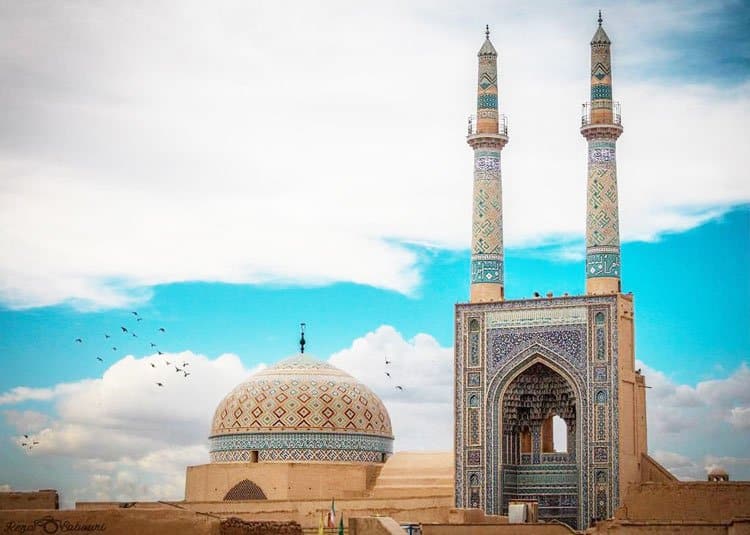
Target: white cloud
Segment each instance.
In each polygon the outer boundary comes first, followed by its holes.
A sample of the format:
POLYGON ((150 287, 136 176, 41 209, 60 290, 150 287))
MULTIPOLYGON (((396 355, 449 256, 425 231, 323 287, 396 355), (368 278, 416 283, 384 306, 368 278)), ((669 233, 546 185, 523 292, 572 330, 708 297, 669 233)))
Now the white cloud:
MULTIPOLYGON (((40 443, 27 453, 31 471, 37 470, 43 460, 59 466, 38 477, 47 480, 52 474, 65 474, 61 467, 71 465, 86 478, 84 484, 71 488, 73 482, 65 480, 57 481, 53 475, 50 483, 60 487, 67 504, 82 499, 178 499, 183 496, 185 466, 208 461, 207 438, 214 409, 222 398, 242 379, 260 368, 246 369, 236 355, 225 354, 213 359, 187 351, 139 358, 127 356, 110 366, 99 379, 63 384, 47 389, 16 388, 0 396, 8 404, 44 400, 53 403, 54 415, 50 416, 33 411, 5 410, 5 417, 21 434, 32 432, 32 438, 40 443), (175 362, 191 373, 188 377, 175 371, 175 362), (166 385, 158 388, 157 381, 166 385)), ((12 440, 18 445, 22 439, 20 434, 12 440)))
MULTIPOLYGON (((194 280, 246 283, 320 284, 348 281, 410 293, 421 283, 417 255, 401 244, 407 242, 450 248, 468 247, 472 156, 462 139, 466 116, 473 111, 476 58, 484 22, 498 21, 494 38, 501 60, 501 102, 511 121, 511 141, 504 153, 505 239, 510 246, 538 245, 582 236, 584 216, 585 146, 577 131, 579 104, 587 98, 588 41, 594 30, 594 7, 544 3, 524 7, 500 2, 457 15, 451 3, 296 4, 293 13, 284 5, 239 4, 225 10, 209 9, 202 3, 175 4, 46 6, 41 12, 31 4, 6 4, 0 20, 0 50, 4 58, 2 106, 9 114, 0 139, 0 248, 0 300, 15 308, 70 302, 79 307, 118 307, 149 299, 151 285, 194 280)), ((649 16, 631 6, 612 6, 606 22, 615 44, 614 89, 622 104, 626 131, 618 145, 623 231, 626 239, 652 239, 661 232, 687 229, 721 212, 726 206, 750 199, 750 183, 743 179, 743 139, 750 101, 750 86, 681 85, 677 81, 628 79, 620 73, 666 53, 647 39, 703 23, 708 7, 692 4, 680 7, 649 3, 649 16)))
POLYGON ((735 371, 724 378, 699 382, 694 386, 676 383, 663 373, 637 361, 637 367, 641 367, 650 388, 647 393, 649 449, 656 452, 654 457, 681 479, 704 479, 707 471, 717 465, 729 470, 734 479, 750 479, 750 467, 743 456, 750 447, 750 428, 747 407, 750 403, 750 392, 747 387, 750 382, 750 368, 744 362, 735 371))
POLYGON ((331 355, 329 362, 350 373, 368 386, 383 400, 390 414, 395 438, 395 451, 430 449, 444 451, 453 449, 453 398, 453 349, 441 347, 431 335, 419 334, 407 341, 391 326, 384 325, 355 340, 350 347, 331 355), (386 356, 391 364, 385 364, 386 356), (398 384, 403 390, 395 389, 398 384), (391 373, 390 379, 385 372, 391 373))
POLYGON ((728 419, 732 426, 739 430, 746 430, 750 429, 750 407, 733 407, 730 412, 728 419))
POLYGON ((3 411, 6 422, 13 426, 18 431, 23 433, 34 432, 39 430, 45 426, 49 421, 49 416, 43 413, 37 411, 27 410, 22 411, 10 410, 3 411))
MULTIPOLYGON (((236 355, 227 354, 213 359, 189 352, 140 358, 125 357, 108 368, 101 378, 60 385, 44 390, 57 393, 47 398, 55 411, 32 436, 41 443, 21 459, 25 471, 60 489, 66 504, 78 500, 180 499, 184 490, 184 467, 208 461, 207 438, 213 411, 223 397, 254 370, 245 368, 236 355), (186 378, 165 365, 165 361, 187 363, 194 374, 186 378), (156 380, 166 382, 165 388, 156 387, 156 380)), ((329 361, 364 382, 380 396, 391 414, 396 450, 450 450, 453 446, 453 353, 451 347, 442 347, 432 336, 422 333, 408 339, 392 327, 386 324, 354 340, 350 346, 330 356, 329 361)), ((657 459, 682 479, 702 479, 712 466, 723 465, 734 479, 749 479, 750 461, 746 456, 750 442, 750 429, 744 426, 746 411, 736 409, 748 406, 750 368, 744 364, 724 379, 705 381, 694 386, 677 384, 664 374, 639 362, 648 382, 649 448, 657 459)), ((10 408, 3 412, 10 423, 38 417, 10 408)), ((38 399, 29 395, 15 398, 17 404, 38 399)), ((5 480, 17 487, 32 486, 26 481, 5 480)))
POLYGON ((48 401, 53 399, 60 395, 72 393, 86 384, 86 380, 79 383, 61 383, 52 388, 34 388, 22 386, 15 387, 6 392, 0 394, 0 405, 16 404, 27 401, 48 401))

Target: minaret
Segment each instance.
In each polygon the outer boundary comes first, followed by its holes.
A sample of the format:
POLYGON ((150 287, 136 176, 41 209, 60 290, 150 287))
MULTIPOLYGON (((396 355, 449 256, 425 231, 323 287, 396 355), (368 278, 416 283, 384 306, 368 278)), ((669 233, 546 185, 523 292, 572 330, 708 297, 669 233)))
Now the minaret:
POLYGON ((470 117, 467 141, 474 151, 474 167, 470 302, 502 301, 504 296, 503 263, 502 205, 500 152, 508 141, 506 120, 500 121, 498 113, 497 53, 489 38, 489 28, 487 27, 485 40, 478 53, 477 115, 475 124, 470 117))
POLYGON ((616 168, 616 141, 622 132, 619 104, 612 101, 612 89, 610 41, 602 26, 601 10, 598 19, 599 26, 591 42, 591 101, 589 105, 584 103, 581 132, 588 142, 588 170, 586 244, 586 290, 588 294, 608 294, 620 292, 620 248, 618 202, 616 168))

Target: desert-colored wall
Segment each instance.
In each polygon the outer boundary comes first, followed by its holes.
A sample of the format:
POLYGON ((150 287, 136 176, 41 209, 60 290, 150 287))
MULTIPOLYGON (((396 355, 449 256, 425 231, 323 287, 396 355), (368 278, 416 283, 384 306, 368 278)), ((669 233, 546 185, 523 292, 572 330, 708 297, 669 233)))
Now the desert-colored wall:
POLYGON ((36 510, 43 509, 54 510, 59 509, 59 497, 56 490, 42 490, 38 491, 32 491, 24 492, 18 491, 0 492, 0 510, 36 510))
POLYGON ((663 483, 676 482, 678 481, 676 477, 660 464, 647 454, 643 454, 641 461, 641 483, 650 482, 663 483))
POLYGON ((423 524, 422 529, 422 535, 517 535, 568 535, 576 533, 566 525, 562 524, 503 524, 499 525, 483 524, 423 524))
POLYGON ((630 521, 695 521, 719 523, 741 518, 750 518, 750 482, 679 482, 675 483, 644 483, 630 488, 624 501, 616 513, 615 518, 630 521))
POLYGON ((388 517, 356 517, 349 519, 348 525, 349 535, 404 535, 405 532, 396 521, 388 517))
POLYGON ((69 510, 64 511, 46 510, 35 511, 29 510, 0 511, 0 528, 3 533, 60 533, 64 532, 103 533, 107 535, 131 535, 135 533, 142 535, 182 535, 188 533, 192 535, 220 535, 220 522, 218 518, 173 509, 165 510, 161 509, 141 510, 118 509, 91 511, 69 510))
POLYGON ((454 490, 454 452, 398 452, 388 459, 378 476, 370 496, 377 498, 387 498, 437 496, 443 496, 453 498, 454 490))
POLYGON ((622 500, 630 485, 641 482, 641 469, 640 462, 643 454, 647 452, 646 418, 645 405, 645 385, 643 376, 637 373, 634 368, 635 361, 634 344, 634 306, 632 294, 619 294, 617 300, 618 359, 619 393, 618 405, 619 413, 619 463, 620 499, 622 500))
MULTIPOLYGON (((304 528, 317 528, 322 514, 330 510, 331 498, 323 500, 263 500, 241 501, 136 503, 133 507, 137 509, 144 507, 180 508, 184 510, 224 517, 234 516, 244 520, 261 521, 296 521, 304 528)), ((418 523, 422 522, 447 523, 450 510, 453 506, 452 496, 438 496, 434 497, 396 498, 381 499, 371 498, 335 499, 336 511, 344 514, 345 521, 351 517, 379 516, 390 517, 401 523, 418 523)), ((93 511, 117 508, 120 504, 116 502, 78 502, 75 509, 93 511)))
POLYGON ((233 486, 245 479, 252 481, 261 488, 268 499, 310 499, 363 497, 370 491, 382 465, 356 464, 290 463, 213 463, 187 467, 185 497, 186 501, 220 501, 233 486))
POLYGON ((750 521, 736 523, 732 522, 722 523, 689 522, 643 522, 613 521, 599 522, 595 528, 589 529, 586 533, 592 535, 615 533, 619 535, 659 535, 663 534, 688 535, 737 535, 750 533, 741 531, 750 527, 750 521))

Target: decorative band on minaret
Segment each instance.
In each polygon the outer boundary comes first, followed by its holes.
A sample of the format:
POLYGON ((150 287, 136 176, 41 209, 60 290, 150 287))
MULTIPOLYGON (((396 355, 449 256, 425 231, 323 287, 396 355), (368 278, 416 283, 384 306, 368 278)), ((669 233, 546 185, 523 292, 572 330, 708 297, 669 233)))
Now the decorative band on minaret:
POLYGON ((598 20, 599 26, 591 42, 591 102, 583 106, 581 134, 588 140, 588 169, 586 243, 586 288, 588 294, 606 294, 620 292, 620 250, 618 201, 616 167, 616 142, 623 130, 618 103, 612 101, 612 86, 610 41, 602 26, 601 11, 598 20))
POLYGON ((470 117, 467 141, 474 151, 473 213, 472 219, 471 280, 470 302, 499 301, 504 298, 504 264, 502 222, 501 151, 507 142, 507 123, 504 116, 500 118, 498 111, 497 53, 489 38, 489 28, 487 27, 485 40, 478 53, 477 118, 470 117))

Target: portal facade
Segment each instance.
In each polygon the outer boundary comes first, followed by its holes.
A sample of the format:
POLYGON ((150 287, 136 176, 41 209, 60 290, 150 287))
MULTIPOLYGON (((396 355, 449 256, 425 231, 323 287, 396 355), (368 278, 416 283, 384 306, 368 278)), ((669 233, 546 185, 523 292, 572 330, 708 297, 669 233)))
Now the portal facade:
POLYGON ((618 105, 611 100, 610 41, 602 27, 600 22, 591 44, 592 102, 585 106, 580 132, 589 140, 586 288, 587 296, 545 297, 504 301, 504 294, 499 152, 508 139, 504 120, 488 124, 486 117, 498 117, 496 85, 488 84, 486 72, 496 73, 497 54, 488 37, 479 52, 479 79, 476 128, 470 125, 467 141, 475 151, 473 229, 470 303, 455 305, 455 499, 458 508, 480 508, 489 514, 507 515, 510 500, 537 500, 540 519, 558 519, 577 529, 586 529, 593 519, 610 518, 629 484, 641 481, 641 464, 647 451, 644 377, 634 369, 634 336, 633 295, 621 293, 618 210, 614 143, 622 132, 618 105), (499 277, 478 276, 477 263, 487 261, 477 244, 495 243, 499 277), (494 175, 486 171, 489 146, 495 150, 494 175), (558 440, 566 445, 555 444, 553 422, 558 418, 558 440), (488 88, 493 89, 493 99, 483 98, 488 88), (498 207, 488 213, 487 206, 498 207))
POLYGON ((646 452, 644 376, 634 372, 632 296, 617 294, 606 296, 584 296, 460 304, 456 306, 455 343, 456 399, 456 507, 480 508, 490 514, 506 514, 510 499, 538 499, 540 518, 561 520, 576 528, 586 527, 590 519, 611 517, 628 482, 639 481, 640 456, 646 452), (559 416, 567 426, 567 444, 564 452, 554 447, 552 417, 559 416))

